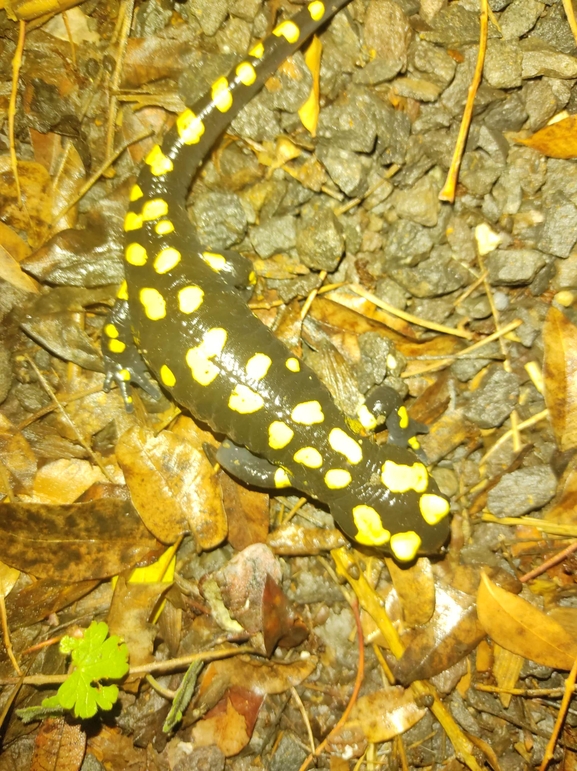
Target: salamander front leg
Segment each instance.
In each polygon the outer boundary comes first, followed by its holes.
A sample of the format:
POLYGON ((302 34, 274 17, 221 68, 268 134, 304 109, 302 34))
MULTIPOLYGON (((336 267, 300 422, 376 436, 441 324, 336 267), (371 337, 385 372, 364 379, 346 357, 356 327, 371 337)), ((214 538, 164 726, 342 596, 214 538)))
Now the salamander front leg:
POLYGON ((265 459, 257 456, 244 447, 235 444, 229 440, 225 440, 221 445, 216 454, 216 461, 230 474, 246 484, 262 488, 277 489, 290 486, 291 482, 288 474, 283 468, 274 465, 265 459))
MULTIPOLYGON (((134 343, 132 336, 128 303, 125 299, 117 299, 109 315, 103 330, 102 349, 106 375, 103 389, 108 392, 113 382, 117 383, 123 398, 127 411, 131 412, 133 408, 130 390, 130 383, 135 383, 155 399, 159 399, 161 395, 159 388, 149 375, 146 365, 134 343)), ((121 287, 119 295, 123 292, 121 287)))
POLYGON ((219 250, 217 251, 205 251, 201 253, 202 259, 228 284, 232 287, 242 290, 252 287, 256 282, 256 277, 251 262, 236 251, 226 250, 219 250))
POLYGON ((401 398, 397 392, 388 386, 381 385, 372 389, 366 397, 366 405, 370 412, 378 416, 386 417, 385 423, 389 433, 389 442, 401 447, 410 447, 416 451, 420 446, 415 434, 422 433, 428 433, 428 426, 410 418, 401 398))

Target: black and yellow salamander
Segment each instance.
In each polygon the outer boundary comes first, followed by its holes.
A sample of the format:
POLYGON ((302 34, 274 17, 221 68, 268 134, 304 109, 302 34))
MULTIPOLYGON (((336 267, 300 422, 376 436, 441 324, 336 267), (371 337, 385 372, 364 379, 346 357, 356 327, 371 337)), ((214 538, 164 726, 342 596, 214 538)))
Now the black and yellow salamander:
MULTIPOLYGON (((208 252, 200 245, 184 206, 191 178, 217 138, 284 59, 296 50, 320 25, 334 15, 349 0, 311 0, 294 18, 280 22, 266 40, 259 42, 227 76, 218 78, 204 97, 180 115, 162 143, 151 150, 131 194, 125 221, 125 281, 118 292, 118 300, 104 329, 103 348, 108 372, 107 385, 116 380, 128 406, 130 381, 152 390, 147 368, 178 403, 227 438, 216 455, 221 465, 238 479, 264 488, 295 488, 325 503, 344 532, 359 543, 380 548, 403 562, 438 551, 449 536, 449 505, 424 465, 410 449, 390 444, 379 447, 370 435, 384 404, 382 389, 360 406, 357 422, 343 416, 315 374, 283 345, 248 309, 244 292, 254 281, 250 262, 235 252, 208 252)), ((398 412, 401 430, 408 420, 403 406, 398 412)))

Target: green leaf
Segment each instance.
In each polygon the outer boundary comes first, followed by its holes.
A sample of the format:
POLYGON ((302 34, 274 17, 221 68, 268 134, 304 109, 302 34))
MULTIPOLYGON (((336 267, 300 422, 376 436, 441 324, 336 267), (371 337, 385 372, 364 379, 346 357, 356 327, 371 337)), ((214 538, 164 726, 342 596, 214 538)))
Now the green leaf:
POLYGON ((118 688, 114 685, 105 686, 100 684, 100 680, 121 679, 128 671, 128 648, 117 636, 112 636, 107 639, 108 627, 105 622, 92 622, 82 638, 64 637, 59 645, 62 653, 71 655, 74 668, 70 675, 60 687, 56 695, 44 700, 41 706, 46 707, 59 706, 74 713, 75 717, 86 718, 94 716, 99 709, 110 710, 118 698, 118 688))

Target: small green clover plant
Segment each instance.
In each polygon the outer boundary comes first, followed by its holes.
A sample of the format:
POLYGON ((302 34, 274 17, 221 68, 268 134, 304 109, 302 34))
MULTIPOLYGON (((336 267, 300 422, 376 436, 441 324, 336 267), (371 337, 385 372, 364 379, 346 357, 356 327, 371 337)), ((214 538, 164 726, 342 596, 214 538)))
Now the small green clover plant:
POLYGON ((118 698, 118 687, 114 685, 101 685, 100 680, 116 680, 122 678, 129 670, 127 646, 116 635, 107 638, 109 629, 106 623, 93 621, 80 639, 68 636, 64 636, 60 643, 60 651, 66 655, 70 654, 74 668, 70 675, 62 684, 55 695, 43 700, 42 706, 19 710, 19 715, 25 722, 42 717, 48 713, 71 711, 77 718, 89 718, 95 715, 98 709, 110 710, 118 698))

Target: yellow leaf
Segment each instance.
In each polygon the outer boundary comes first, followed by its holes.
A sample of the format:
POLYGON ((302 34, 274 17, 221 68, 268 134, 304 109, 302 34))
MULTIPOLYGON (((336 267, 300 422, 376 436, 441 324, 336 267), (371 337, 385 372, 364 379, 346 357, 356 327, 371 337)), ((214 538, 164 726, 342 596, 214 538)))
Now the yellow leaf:
POLYGON ((316 130, 318 122, 319 111, 320 83, 320 64, 322 49, 322 44, 319 38, 315 34, 304 56, 306 64, 311 72, 313 80, 311 92, 308 98, 298 111, 299 116, 305 128, 307 128, 313 137, 316 136, 316 130))
POLYGON ((577 446, 577 328, 563 312, 552 306, 547 313, 543 330, 544 354, 543 372, 544 376, 544 394, 557 444, 562 452, 572 449, 577 446))
POLYGON ((572 115, 564 119, 548 125, 526 138, 513 137, 514 141, 537 150, 549 157, 567 159, 577 157, 577 115, 572 115))
POLYGON ((577 655, 577 641, 557 622, 522 598, 496 586, 486 575, 482 574, 477 601, 477 610, 480 623, 491 638, 503 648, 543 665, 559 669, 570 670, 577 655))

